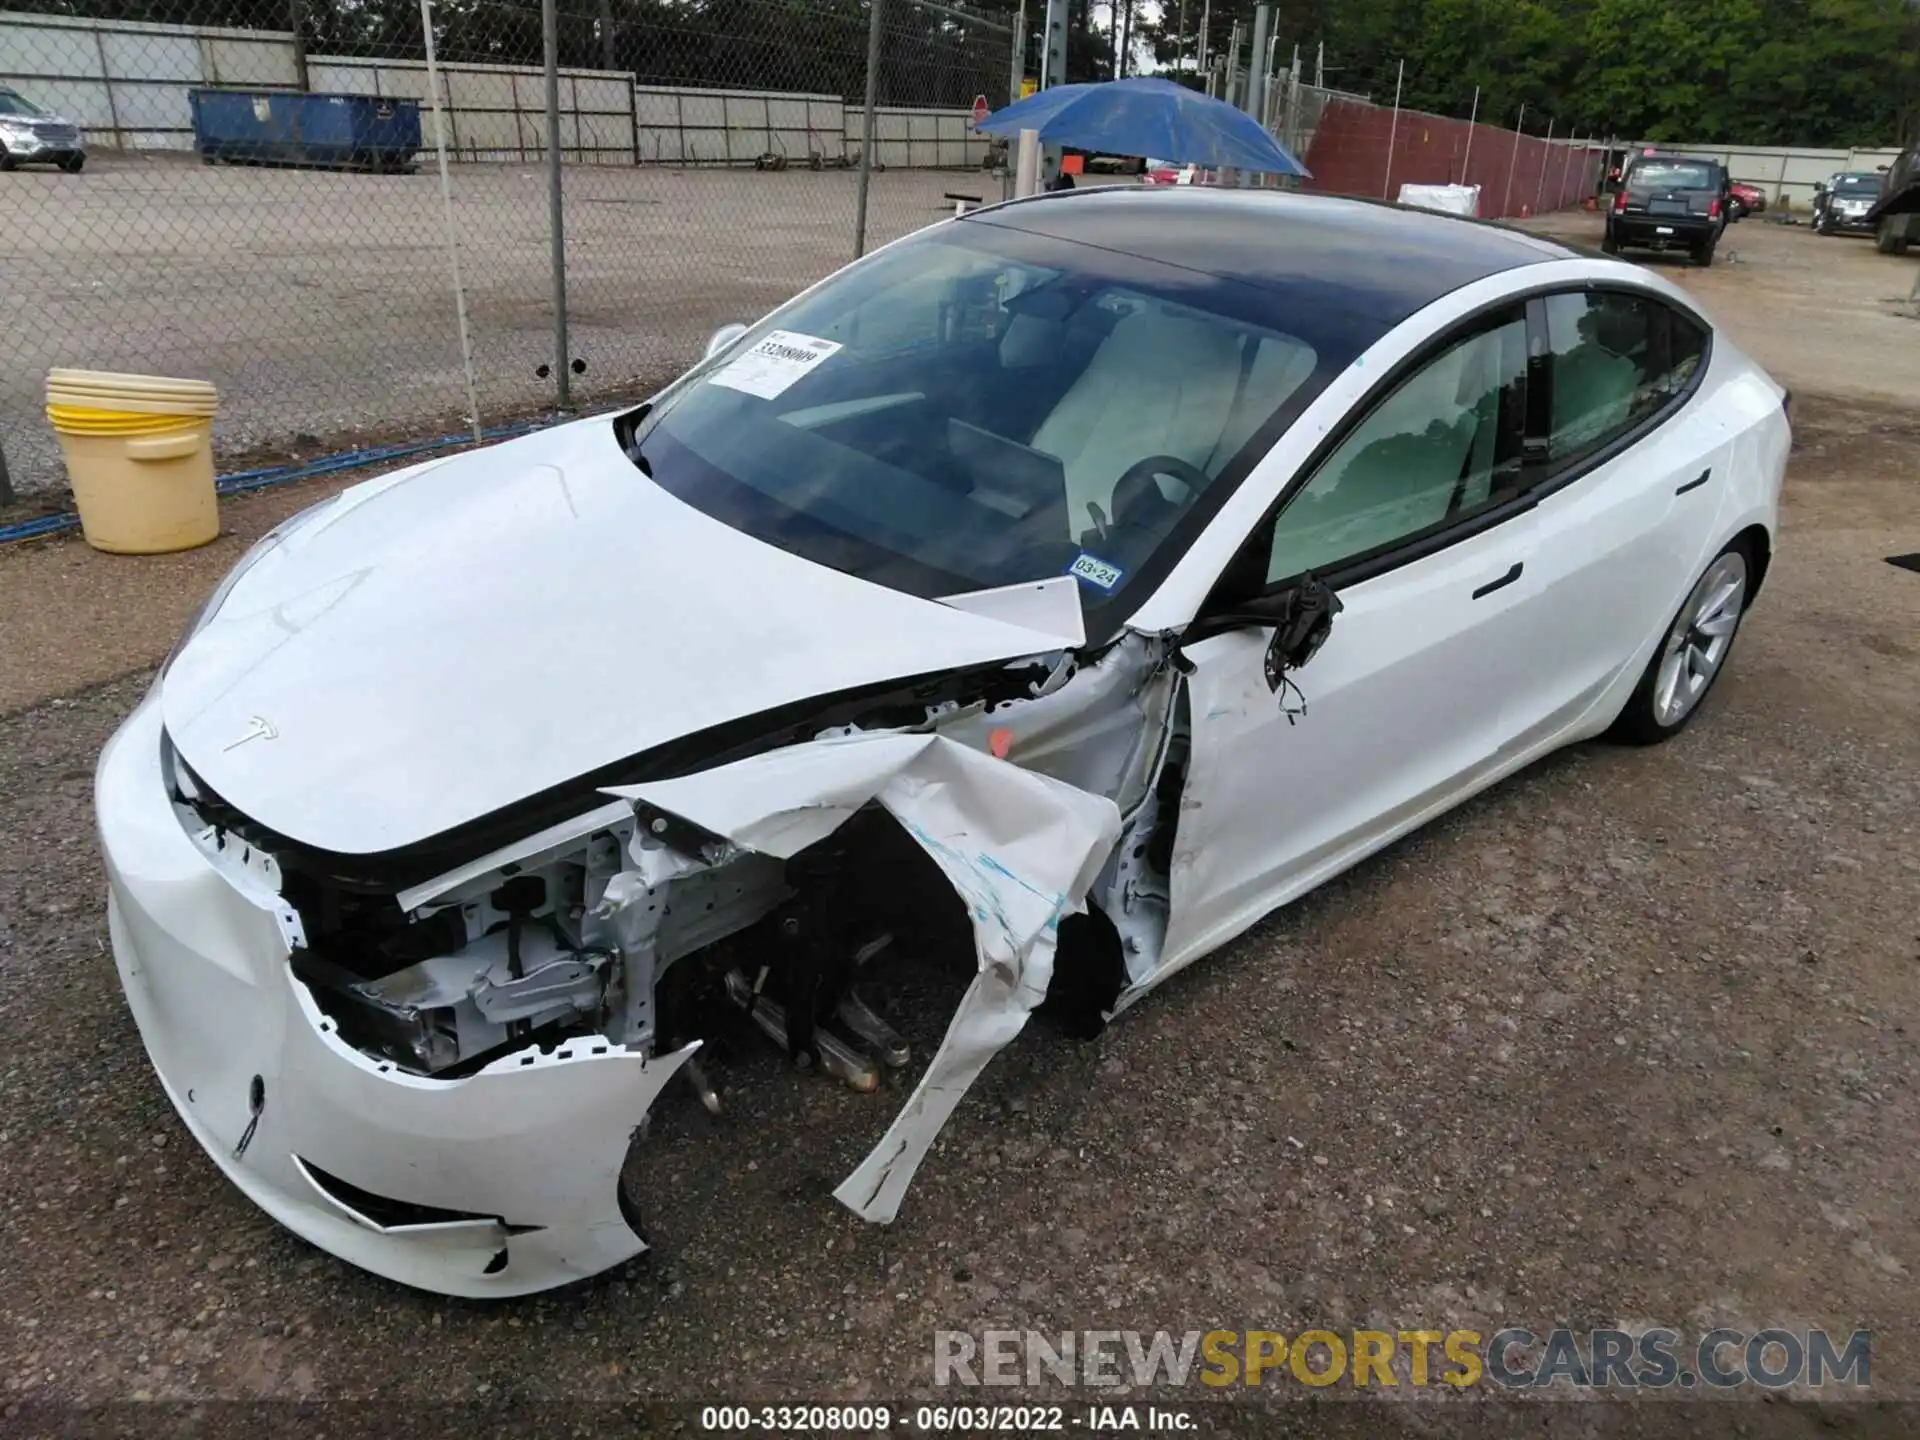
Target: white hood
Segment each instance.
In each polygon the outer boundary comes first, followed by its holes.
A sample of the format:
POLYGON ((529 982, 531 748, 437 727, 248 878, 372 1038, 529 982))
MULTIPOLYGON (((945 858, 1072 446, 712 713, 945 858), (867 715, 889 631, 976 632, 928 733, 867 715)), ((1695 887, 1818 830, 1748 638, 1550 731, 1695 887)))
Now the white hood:
POLYGON ((819 566, 713 521, 651 483, 621 452, 608 419, 598 417, 352 488, 253 565, 168 670, 161 697, 167 731, 189 765, 226 801, 265 826, 303 844, 358 855, 407 846, 616 761, 714 725, 847 688, 1060 649, 1060 637, 896 592, 819 566))

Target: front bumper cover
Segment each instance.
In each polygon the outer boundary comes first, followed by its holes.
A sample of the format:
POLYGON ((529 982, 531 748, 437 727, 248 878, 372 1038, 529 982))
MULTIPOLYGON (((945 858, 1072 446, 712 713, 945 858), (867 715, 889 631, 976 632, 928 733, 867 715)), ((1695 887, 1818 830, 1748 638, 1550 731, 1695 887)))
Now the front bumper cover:
POLYGON ((180 825, 162 782, 160 707, 151 695, 108 744, 96 775, 96 806, 108 875, 110 932, 123 987, 154 1067, 187 1128, 228 1178, 275 1219, 321 1248, 385 1277, 431 1291, 469 1297, 523 1295, 598 1273, 646 1248, 620 1212, 619 1177, 633 1131, 693 1047, 653 1059, 601 1040, 572 1041, 547 1054, 530 1047, 462 1080, 440 1081, 405 1073, 347 1046, 289 967, 288 927, 299 922, 268 889, 216 868, 180 825), (400 1203, 377 1214, 356 1199, 356 1190, 400 1203))

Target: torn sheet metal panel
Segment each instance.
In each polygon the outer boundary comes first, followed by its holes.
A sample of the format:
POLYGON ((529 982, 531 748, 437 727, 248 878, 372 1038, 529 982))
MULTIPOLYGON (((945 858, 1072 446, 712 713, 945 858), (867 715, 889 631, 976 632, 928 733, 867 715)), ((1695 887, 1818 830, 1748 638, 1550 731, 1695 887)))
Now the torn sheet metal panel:
POLYGON ((1176 675, 1166 657, 1167 645, 1162 639, 1128 631, 1091 665, 1077 668, 1069 678, 1036 697, 936 721, 939 733, 974 748, 988 750, 1020 765, 1114 799, 1124 814, 1137 804, 1162 747, 1172 707, 1176 675))
POLYGON ((825 837, 870 801, 884 807, 939 866, 969 908, 979 968, 926 1072, 880 1143, 835 1195, 863 1218, 884 1224, 894 1218, 907 1185, 951 1112, 989 1060, 1017 1034, 1047 991, 1060 919, 1084 909, 1085 895, 1117 839, 1121 820, 1114 802, 936 735, 886 733, 840 736, 766 753, 696 775, 612 791, 669 812, 745 848, 785 859, 825 837))

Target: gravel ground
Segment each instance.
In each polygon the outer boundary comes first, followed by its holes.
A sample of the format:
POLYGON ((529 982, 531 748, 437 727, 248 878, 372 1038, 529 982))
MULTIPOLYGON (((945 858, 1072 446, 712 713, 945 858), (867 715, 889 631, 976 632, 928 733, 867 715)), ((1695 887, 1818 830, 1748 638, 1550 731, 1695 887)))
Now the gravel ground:
MULTIPOLYGON (((59 487, 65 477, 41 411, 45 370, 57 366, 183 375, 214 381, 222 395, 216 442, 232 455, 308 433, 341 450, 400 425, 457 429, 466 403, 437 172, 403 176, 201 166, 182 156, 101 157, 77 177, 39 170, 9 174, 0 188, 0 332, 8 336, 8 364, 0 370, 0 437, 19 490, 59 487)), ((856 177, 852 172, 683 171, 584 166, 566 169, 570 351, 587 365, 575 388, 585 404, 685 367, 719 324, 756 317, 852 257, 856 177)), ((547 186, 544 168, 519 164, 454 166, 454 195, 479 400, 489 422, 553 398, 553 382, 535 374, 553 359, 547 186)), ((998 198, 998 180, 975 172, 888 171, 872 179, 869 243, 887 241, 951 212, 943 191, 998 198)))
MULTIPOLYGON (((474 1305, 403 1291, 310 1250, 249 1206, 185 1137, 148 1067, 107 957, 88 793, 93 756, 142 688, 171 631, 98 581, 115 562, 68 543, 0 553, 0 634, 28 604, 69 616, 2 654, 0 925, 0 1139, 6 1159, 0 1401, 16 1424, 57 1425, 64 1405, 131 1399, 382 1400, 370 1426, 408 1402, 461 1401, 523 1433, 573 1433, 619 1413, 567 1407, 651 1398, 786 1402, 929 1396, 936 1328, 1416 1328, 1640 1324, 1871 1328, 1874 1396, 1917 1397, 1920 1090, 1920 578, 1882 560, 1920 547, 1919 392, 1909 352, 1904 409, 1860 397, 1887 377, 1836 370, 1803 381, 1779 555, 1733 660, 1695 726, 1653 751, 1586 744, 1534 767, 1262 924, 1089 1043, 1032 1025, 964 1102, 891 1229, 864 1228, 827 1194, 883 1129, 897 1101, 788 1077, 766 1052, 739 1044, 717 1066, 731 1113, 716 1126, 676 1093, 628 1173, 659 1248, 620 1273, 524 1303, 474 1305), (54 655, 75 646, 93 658, 61 671, 54 655)), ((1347 1405, 1286 1410, 1260 1433, 1912 1433, 1912 1415, 1764 1406, 1347 1405)), ((1760 305, 1722 315, 1754 350, 1794 345, 1799 313, 1760 305)), ((1756 239, 1747 266, 1679 277, 1735 297, 1766 257, 1756 239)), ((219 566, 183 560, 153 605, 179 604, 219 566)), ((201 1434, 257 1428, 262 1411, 192 1411, 201 1434)), ((1230 1431, 1248 1411, 1213 1407, 1208 1421, 1230 1431)))

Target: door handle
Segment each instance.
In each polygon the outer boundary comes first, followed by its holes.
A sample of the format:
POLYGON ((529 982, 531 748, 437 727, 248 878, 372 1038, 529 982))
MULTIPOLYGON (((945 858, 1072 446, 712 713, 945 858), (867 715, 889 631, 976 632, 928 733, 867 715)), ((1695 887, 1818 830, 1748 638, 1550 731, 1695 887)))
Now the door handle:
POLYGON ((1478 599, 1514 583, 1521 576, 1523 569, 1523 562, 1515 562, 1510 569, 1498 579, 1491 581, 1472 592, 1472 599, 1478 599))
POLYGON ((1676 495, 1683 495, 1706 484, 1711 477, 1711 468, 1709 467, 1693 480, 1679 486, 1676 490, 1676 495))

